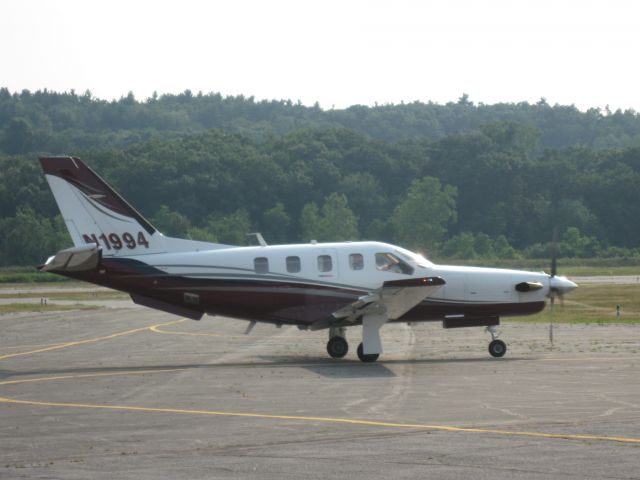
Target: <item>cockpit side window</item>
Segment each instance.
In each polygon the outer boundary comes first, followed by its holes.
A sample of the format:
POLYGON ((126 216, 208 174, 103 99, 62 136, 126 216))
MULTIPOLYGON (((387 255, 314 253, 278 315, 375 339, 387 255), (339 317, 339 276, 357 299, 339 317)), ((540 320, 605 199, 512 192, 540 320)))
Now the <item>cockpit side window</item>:
POLYGON ((414 270, 409 264, 392 253, 389 252, 375 253, 376 264, 376 268, 381 271, 387 271, 409 275, 413 274, 414 270))

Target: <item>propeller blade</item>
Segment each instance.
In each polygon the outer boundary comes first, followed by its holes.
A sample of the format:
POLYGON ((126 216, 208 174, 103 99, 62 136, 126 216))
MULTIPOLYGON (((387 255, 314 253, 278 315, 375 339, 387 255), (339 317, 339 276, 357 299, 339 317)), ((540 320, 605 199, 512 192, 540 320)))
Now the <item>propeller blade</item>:
POLYGON ((549 340, 552 348, 553 346, 553 320, 554 310, 555 296, 552 295, 550 298, 550 314, 549 335, 549 340))
POLYGON ((551 246, 551 273, 549 276, 549 289, 547 295, 550 301, 549 307, 550 309, 550 313, 549 338, 552 349, 553 347, 553 326, 555 298, 559 297, 561 303, 561 307, 564 308, 564 294, 569 293, 578 286, 576 284, 564 276, 557 276, 558 235, 558 228, 556 225, 553 230, 553 234, 551 246))
POLYGON ((556 225, 553 230, 552 238, 551 251, 551 277, 555 277, 557 273, 557 244, 558 230, 556 225))

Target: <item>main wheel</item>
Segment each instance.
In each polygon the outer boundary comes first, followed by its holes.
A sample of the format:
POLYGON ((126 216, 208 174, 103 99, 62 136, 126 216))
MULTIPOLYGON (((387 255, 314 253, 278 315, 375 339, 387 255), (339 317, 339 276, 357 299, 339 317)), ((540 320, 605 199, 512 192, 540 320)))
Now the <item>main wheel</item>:
POLYGON ((330 339, 327 343, 327 351, 329 355, 333 358, 342 358, 347 354, 348 350, 348 345, 347 341, 343 338, 339 336, 335 336, 330 339))
POLYGON ((369 363, 374 362, 378 359, 379 355, 380 354, 366 354, 366 356, 363 352, 363 345, 364 344, 360 343, 357 349, 357 354, 359 358, 362 362, 369 363))
POLYGON ((507 349, 505 342, 496 339, 490 342, 488 349, 491 356, 496 357, 502 357, 506 353, 507 349))

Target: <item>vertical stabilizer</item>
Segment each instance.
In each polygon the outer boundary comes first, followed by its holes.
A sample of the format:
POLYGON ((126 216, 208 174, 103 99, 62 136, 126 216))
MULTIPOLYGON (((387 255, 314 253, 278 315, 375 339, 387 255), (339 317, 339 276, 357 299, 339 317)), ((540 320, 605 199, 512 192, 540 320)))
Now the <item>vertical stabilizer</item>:
POLYGON ((176 239, 164 236, 93 171, 79 159, 75 157, 42 157, 40 161, 51 189, 75 246, 95 243, 102 247, 102 256, 123 256, 220 248, 225 246, 210 243, 176 239))

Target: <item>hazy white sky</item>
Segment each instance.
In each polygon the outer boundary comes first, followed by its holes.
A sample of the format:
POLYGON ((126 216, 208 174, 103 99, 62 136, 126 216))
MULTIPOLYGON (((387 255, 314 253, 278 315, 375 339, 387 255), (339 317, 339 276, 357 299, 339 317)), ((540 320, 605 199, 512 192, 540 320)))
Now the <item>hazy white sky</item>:
POLYGON ((534 101, 546 96, 548 103, 573 104, 582 109, 591 107, 632 108, 640 112, 640 67, 637 60, 640 43, 640 2, 633 0, 572 1, 564 0, 321 1, 299 0, 170 1, 5 0, 0 10, 0 85, 15 91, 40 89, 90 91, 99 98, 118 98, 132 90, 139 100, 157 93, 178 93, 187 90, 300 101, 308 105, 318 101, 323 108, 340 108, 355 104, 393 103, 429 100, 440 103, 454 101, 466 92, 475 103, 534 101))

